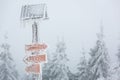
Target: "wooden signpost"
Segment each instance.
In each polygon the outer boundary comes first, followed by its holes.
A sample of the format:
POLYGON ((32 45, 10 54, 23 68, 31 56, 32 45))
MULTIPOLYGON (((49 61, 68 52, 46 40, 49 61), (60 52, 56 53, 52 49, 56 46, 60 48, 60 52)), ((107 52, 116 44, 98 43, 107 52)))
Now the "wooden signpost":
POLYGON ((25 69, 26 72, 33 75, 33 76, 32 80, 42 80, 42 72, 41 63, 45 63, 47 60, 47 55, 45 51, 46 51, 47 45, 44 43, 39 43, 38 32, 39 28, 38 30, 38 23, 35 21, 39 19, 45 20, 48 19, 47 13, 47 9, 46 4, 37 4, 35 5, 28 5, 22 6, 21 15, 21 19, 22 21, 26 21, 27 19, 27 21, 31 20, 35 23, 32 24, 32 43, 28 45, 25 45, 25 52, 27 53, 23 60, 27 65, 27 67, 25 69), (37 77, 36 75, 37 73, 37 77))

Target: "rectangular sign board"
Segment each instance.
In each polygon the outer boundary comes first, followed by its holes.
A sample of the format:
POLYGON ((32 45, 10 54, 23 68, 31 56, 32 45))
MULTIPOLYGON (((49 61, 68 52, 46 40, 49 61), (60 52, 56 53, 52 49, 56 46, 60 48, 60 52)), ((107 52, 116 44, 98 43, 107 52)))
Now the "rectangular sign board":
POLYGON ((47 57, 46 54, 36 54, 38 55, 33 55, 29 56, 24 60, 27 62, 31 62, 38 63, 45 62, 47 58, 45 57, 47 57))
POLYGON ((39 74, 40 72, 40 64, 33 64, 31 65, 27 67, 26 67, 25 71, 28 73, 30 73, 39 74))
POLYGON ((30 52, 34 51, 32 52, 36 51, 45 50, 47 47, 47 45, 43 43, 44 44, 37 44, 25 45, 25 50, 28 51, 32 51, 30 52))
POLYGON ((44 15, 45 11, 46 4, 43 3, 43 4, 29 5, 22 6, 21 13, 21 19, 23 20, 36 19, 43 18, 45 14, 44 15))

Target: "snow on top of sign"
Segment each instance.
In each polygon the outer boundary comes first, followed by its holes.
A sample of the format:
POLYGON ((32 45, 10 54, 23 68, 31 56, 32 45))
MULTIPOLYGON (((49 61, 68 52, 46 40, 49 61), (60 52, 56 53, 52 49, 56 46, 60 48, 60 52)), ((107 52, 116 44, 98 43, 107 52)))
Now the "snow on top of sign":
POLYGON ((45 14, 46 16, 46 10, 47 12, 46 8, 46 4, 38 4, 34 5, 28 5, 22 6, 21 15, 21 19, 23 20, 36 19, 44 18, 45 14))

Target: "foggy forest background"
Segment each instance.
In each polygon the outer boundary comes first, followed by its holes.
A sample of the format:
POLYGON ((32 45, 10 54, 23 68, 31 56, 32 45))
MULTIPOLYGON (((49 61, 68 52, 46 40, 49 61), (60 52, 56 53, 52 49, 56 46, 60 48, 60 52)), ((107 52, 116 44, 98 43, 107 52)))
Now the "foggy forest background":
POLYGON ((22 6, 28 4, 38 4, 44 1, 47 5, 49 20, 47 21, 43 21, 39 23, 39 32, 40 42, 44 42, 48 44, 48 48, 46 52, 48 57, 48 62, 44 64, 42 64, 42 74, 43 80, 120 80, 120 30, 120 0, 0 0, 0 80, 32 80, 32 76, 26 74, 25 69, 26 65, 23 61, 24 56, 25 58, 25 44, 29 44, 31 41, 32 34, 31 23, 27 26, 21 25, 20 19, 21 9, 22 6))
MULTIPOLYGON (((67 64, 70 60, 67 56, 66 52, 67 46, 67 45, 65 42, 64 38, 59 39, 57 40, 57 44, 55 45, 56 49, 53 51, 55 52, 47 51, 48 58, 48 62, 42 65, 42 79, 45 80, 114 80, 119 80, 120 78, 119 76, 120 72, 120 49, 118 46, 118 53, 116 53, 118 65, 112 68, 110 62, 111 60, 109 56, 105 41, 104 40, 104 27, 102 24, 100 27, 100 32, 96 34, 97 39, 93 48, 92 46, 89 52, 90 53, 86 53, 84 47, 83 47, 81 52, 78 54, 82 54, 82 55, 78 64, 76 65, 77 71, 78 72, 74 73, 70 70, 68 65, 67 64), (87 58, 89 57, 86 58, 86 55, 87 54, 91 57, 87 58)), ((1 43, 0 50, 0 80, 32 80, 32 76, 30 75, 24 74, 23 76, 19 76, 19 73, 15 67, 16 67, 15 63, 10 51, 10 47, 13 47, 8 44, 10 43, 3 42, 5 43, 1 43)), ((4 37, 6 42, 8 37, 5 35, 4 37)))

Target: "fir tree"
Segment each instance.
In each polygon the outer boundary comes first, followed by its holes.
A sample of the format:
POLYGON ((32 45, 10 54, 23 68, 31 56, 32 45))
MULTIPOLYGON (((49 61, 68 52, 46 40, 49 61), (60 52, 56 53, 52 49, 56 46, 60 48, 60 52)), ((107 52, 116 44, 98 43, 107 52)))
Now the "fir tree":
POLYGON ((77 68, 78 70, 77 74, 78 80, 88 80, 91 74, 89 69, 88 68, 88 63, 85 56, 85 52, 83 48, 82 56, 80 60, 80 63, 79 63, 77 68))
POLYGON ((48 69, 47 69, 49 73, 49 80, 69 80, 68 74, 69 70, 67 65, 66 64, 68 60, 67 55, 65 53, 66 47, 64 42, 62 41, 57 44, 57 48, 53 56, 53 58, 50 63, 52 64, 49 64, 48 69))
POLYGON ((42 69, 42 80, 50 80, 50 76, 51 77, 49 73, 50 73, 50 66, 52 63, 51 57, 48 51, 47 54, 47 63, 44 63, 42 69))
POLYGON ((117 74, 118 78, 117 80, 119 80, 120 78, 120 74, 119 76, 120 72, 120 47, 119 45, 117 56, 118 60, 118 64, 113 70, 113 72, 114 70, 113 75, 117 74))
POLYGON ((120 46, 119 46, 117 55, 118 61, 118 67, 120 67, 120 46))
POLYGON ((101 25, 101 33, 98 34, 98 39, 96 43, 96 45, 93 49, 92 48, 90 53, 91 57, 91 58, 89 62, 89 67, 91 70, 93 74, 92 75, 91 79, 89 80, 97 80, 98 78, 102 78, 107 79, 107 78, 109 75, 109 70, 110 66, 109 68, 108 54, 105 44, 104 40, 103 39, 103 29, 101 25))
POLYGON ((13 60, 13 59, 9 51, 10 46, 6 43, 5 43, 1 45, 1 49, 0 58, 1 65, 0 63, 0 80, 18 80, 18 74, 16 68, 15 70, 15 66, 13 60))

